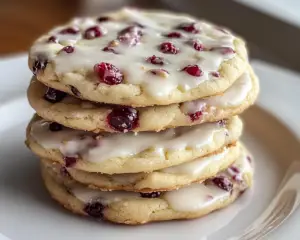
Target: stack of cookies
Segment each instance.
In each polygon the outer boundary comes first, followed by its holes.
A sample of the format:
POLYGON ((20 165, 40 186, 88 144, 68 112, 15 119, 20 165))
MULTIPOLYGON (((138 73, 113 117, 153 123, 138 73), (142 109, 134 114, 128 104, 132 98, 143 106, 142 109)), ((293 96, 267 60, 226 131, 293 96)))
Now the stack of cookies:
POLYGON ((66 208, 75 213, 125 224, 141 224, 153 221, 196 218, 231 204, 243 192, 252 185, 253 169, 250 155, 239 141, 242 131, 242 121, 237 115, 254 103, 259 91, 258 80, 249 64, 244 41, 223 28, 188 16, 163 12, 124 9, 96 17, 76 18, 65 25, 57 27, 38 39, 31 48, 29 55, 29 66, 34 74, 28 90, 29 102, 36 112, 27 128, 27 145, 41 160, 41 170, 45 185, 52 197, 66 208))

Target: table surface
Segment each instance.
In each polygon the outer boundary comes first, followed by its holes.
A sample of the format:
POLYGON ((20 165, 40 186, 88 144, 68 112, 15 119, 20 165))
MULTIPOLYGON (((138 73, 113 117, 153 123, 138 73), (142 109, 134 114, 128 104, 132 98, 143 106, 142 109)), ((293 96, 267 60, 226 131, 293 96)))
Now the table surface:
POLYGON ((0 55, 14 53, 23 51, 27 51, 33 41, 46 30, 51 28, 52 26, 68 20, 70 17, 75 15, 79 6, 80 1, 76 0, 53 0, 49 1, 29 0, 0 0, 0 55))

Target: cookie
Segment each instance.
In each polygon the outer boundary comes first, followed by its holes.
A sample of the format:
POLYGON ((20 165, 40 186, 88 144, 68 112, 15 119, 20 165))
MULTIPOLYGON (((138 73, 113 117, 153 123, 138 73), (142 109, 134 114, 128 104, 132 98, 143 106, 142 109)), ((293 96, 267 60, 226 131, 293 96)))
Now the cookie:
POLYGON ((91 188, 96 188, 104 191, 119 190, 142 192, 167 191, 177 189, 182 186, 190 184, 194 182, 201 182, 206 179, 214 176, 219 172, 229 167, 239 156, 244 154, 244 151, 240 150, 241 146, 239 145, 233 145, 227 146, 217 152, 205 157, 198 158, 192 161, 175 166, 158 170, 150 173, 116 174, 112 175, 97 173, 91 173, 71 168, 66 168, 60 164, 54 162, 50 160, 42 159, 42 164, 47 168, 51 168, 51 172, 53 172, 57 175, 63 174, 63 176, 69 176, 70 181, 74 180, 90 187, 91 188))
POLYGON ((259 91, 258 80, 251 69, 243 74, 240 78, 236 80, 232 86, 226 90, 223 94, 202 99, 164 106, 157 106, 140 108, 136 108, 113 105, 98 104, 88 101, 84 101, 53 89, 48 88, 35 79, 32 80, 28 90, 28 97, 30 105, 36 110, 37 114, 45 119, 59 123, 70 128, 96 132, 107 131, 105 132, 150 131, 159 131, 170 128, 195 125, 200 123, 217 121, 223 119, 239 114, 253 104, 257 97, 259 91))
POLYGON ((242 129, 242 121, 237 117, 233 117, 227 120, 223 120, 219 122, 201 124, 190 127, 180 127, 159 132, 121 133, 104 133, 98 134, 66 128, 56 123, 52 123, 35 116, 29 124, 27 131, 27 144, 30 149, 40 157, 53 160, 69 167, 90 172, 98 172, 110 174, 123 173, 150 172, 155 170, 180 164, 211 153, 229 144, 235 143, 241 135, 242 129))
POLYGON ((148 222, 159 221, 164 221, 178 219, 188 219, 201 217, 215 210, 226 207, 234 201, 243 192, 252 185, 253 173, 253 169, 247 158, 238 158, 237 162, 230 168, 220 173, 215 177, 207 180, 203 183, 194 183, 188 186, 183 187, 178 190, 163 192, 141 193, 121 191, 113 191, 109 192, 92 189, 80 184, 65 182, 62 180, 53 178, 49 172, 51 168, 42 168, 42 173, 46 187, 53 198, 67 209, 78 214, 95 218, 125 224, 144 224, 148 222))
POLYGON ((148 11, 129 9, 124 9, 117 12, 107 14, 105 22, 100 18, 77 18, 64 25, 55 28, 39 38, 32 46, 29 53, 29 67, 39 80, 48 86, 90 101, 113 104, 132 106, 141 106, 166 105, 198 99, 224 92, 246 69, 248 62, 247 52, 244 41, 227 30, 206 22, 198 20, 192 17, 175 13, 148 11))

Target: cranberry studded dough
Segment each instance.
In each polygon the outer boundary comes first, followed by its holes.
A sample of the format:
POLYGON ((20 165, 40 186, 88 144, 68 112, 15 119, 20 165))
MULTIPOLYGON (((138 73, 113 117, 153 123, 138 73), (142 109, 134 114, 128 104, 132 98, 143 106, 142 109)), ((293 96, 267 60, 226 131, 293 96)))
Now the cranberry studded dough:
POLYGON ((119 11, 95 17, 75 18, 68 23, 54 28, 34 42, 29 53, 29 66, 34 75, 29 83, 28 94, 29 102, 36 112, 27 127, 26 144, 40 159, 41 171, 45 185, 53 199, 74 213, 124 224, 143 224, 148 222, 201 217, 232 203, 248 188, 252 186, 253 170, 253 160, 250 154, 239 140, 244 126, 238 115, 251 106, 256 100, 259 90, 258 79, 249 64, 245 42, 225 28, 185 15, 156 11, 148 11, 126 8, 119 11))

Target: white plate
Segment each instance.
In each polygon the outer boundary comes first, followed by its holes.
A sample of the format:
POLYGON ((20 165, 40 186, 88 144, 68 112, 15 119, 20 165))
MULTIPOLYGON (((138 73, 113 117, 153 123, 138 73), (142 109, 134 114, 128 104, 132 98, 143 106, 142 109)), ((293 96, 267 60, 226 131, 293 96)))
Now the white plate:
MULTIPOLYGON (((2 89, 0 89, 0 213, 0 232, 13 240, 39 240, 68 239, 77 240, 82 239, 86 240, 99 239, 138 239, 149 240, 156 237, 175 240, 184 238, 191 239, 201 239, 222 240, 238 235, 260 215, 274 197, 276 191, 289 165, 295 160, 300 160, 300 151, 298 139, 277 119, 259 107, 254 107, 243 115, 246 124, 243 140, 254 155, 256 168, 254 188, 246 193, 236 202, 231 206, 201 219, 186 221, 178 221, 150 224, 143 226, 133 227, 97 222, 70 214, 51 200, 44 188, 40 176, 37 158, 24 146, 25 127, 33 112, 27 103, 25 95, 25 87, 29 81, 30 74, 26 69, 25 57, 21 57, 0 62, 1 81, 2 89)), ((281 239, 284 235, 288 240, 299 239, 299 232, 296 227, 300 221, 288 221, 272 234, 270 239, 281 239)), ((299 210, 294 215, 300 216, 299 210)))

